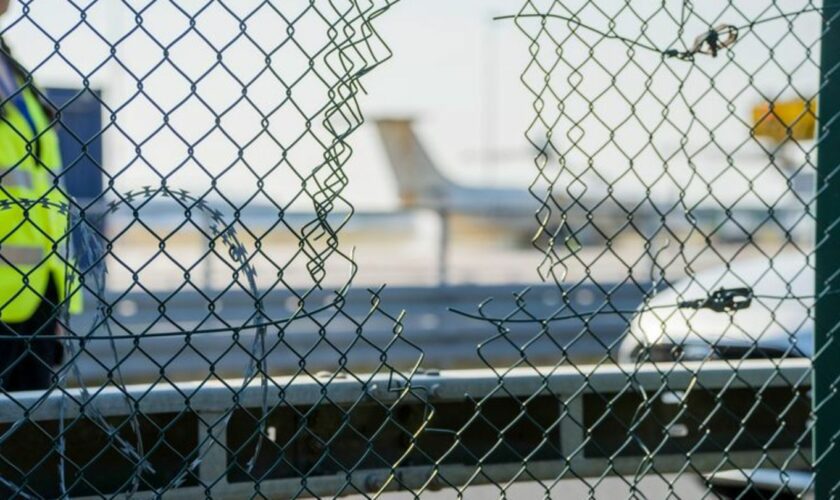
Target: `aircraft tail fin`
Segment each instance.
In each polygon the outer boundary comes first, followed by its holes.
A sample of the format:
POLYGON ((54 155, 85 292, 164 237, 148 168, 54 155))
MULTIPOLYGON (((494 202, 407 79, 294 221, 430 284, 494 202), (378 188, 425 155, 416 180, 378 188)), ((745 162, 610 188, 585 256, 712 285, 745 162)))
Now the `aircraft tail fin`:
POLYGON ((435 206, 443 203, 452 184, 438 169, 414 132, 412 119, 404 118, 382 118, 375 121, 381 139, 391 168, 396 178, 400 199, 404 207, 424 206, 435 206))

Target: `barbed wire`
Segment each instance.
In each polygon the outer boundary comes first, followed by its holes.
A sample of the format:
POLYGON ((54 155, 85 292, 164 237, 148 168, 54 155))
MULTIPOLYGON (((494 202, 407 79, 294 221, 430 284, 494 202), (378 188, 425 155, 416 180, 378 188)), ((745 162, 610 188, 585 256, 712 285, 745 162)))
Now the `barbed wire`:
MULTIPOLYGON (((577 250, 563 256, 554 250, 564 225, 575 242, 579 231, 567 229, 574 218, 554 196, 561 181, 550 179, 542 170, 550 155, 563 168, 567 157, 555 142, 565 131, 570 142, 588 156, 588 168, 594 168, 596 152, 586 151, 587 145, 564 129, 560 120, 541 115, 548 108, 562 115, 578 101, 583 102, 584 113, 601 121, 610 140, 626 121, 616 125, 600 115, 595 103, 602 96, 581 94, 577 88, 565 93, 551 88, 551 74, 562 60, 583 81, 581 67, 560 49, 564 39, 551 37, 547 50, 553 59, 545 66, 529 63, 528 68, 537 68, 539 88, 527 88, 533 93, 535 118, 529 127, 545 126, 546 143, 527 139, 537 146, 536 166, 549 185, 547 193, 537 196, 536 181, 528 188, 540 206, 535 215, 542 235, 547 235, 545 258, 550 265, 548 272, 538 269, 541 279, 554 278, 561 304, 557 306, 557 294, 542 298, 544 309, 529 308, 529 289, 514 294, 514 309, 507 316, 490 311, 491 298, 479 303, 477 313, 449 304, 448 310, 455 315, 482 322, 470 334, 487 327, 489 333, 474 345, 476 356, 468 361, 483 363, 483 392, 473 392, 466 374, 455 375, 460 393, 438 405, 441 397, 430 377, 416 378, 424 361, 441 362, 403 334, 404 320, 413 310, 391 314, 382 304, 386 286, 368 288, 369 306, 360 315, 348 312, 349 293, 359 271, 354 251, 345 251, 339 243, 339 233, 356 210, 344 192, 351 179, 345 169, 352 150, 347 138, 365 121, 355 97, 366 91, 360 79, 392 55, 388 47, 374 49, 382 39, 370 23, 395 2, 352 1, 346 4, 310 2, 303 12, 314 12, 318 28, 326 33, 326 41, 312 52, 302 47, 304 27, 296 24, 305 14, 293 17, 281 6, 265 2, 259 7, 278 14, 287 27, 285 42, 300 48, 312 69, 316 61, 324 63, 331 78, 328 83, 320 73, 316 77, 316 85, 325 84, 324 99, 308 112, 293 104, 305 121, 300 134, 313 136, 319 153, 308 159, 307 170, 299 172, 286 155, 292 147, 272 137, 282 158, 272 169, 289 167, 301 187, 291 198, 310 204, 311 216, 298 231, 287 227, 297 240, 309 289, 301 294, 280 277, 269 287, 258 287, 256 257, 270 253, 262 246, 267 234, 256 234, 247 227, 247 215, 230 201, 230 216, 204 198, 169 186, 170 177, 151 167, 161 178, 161 187, 148 186, 123 193, 113 192, 114 199, 105 201, 105 213, 94 217, 74 201, 64 204, 42 200, 0 199, 0 213, 39 206, 67 217, 68 227, 64 240, 65 255, 58 254, 65 266, 65 296, 59 308, 67 333, 61 339, 71 356, 61 368, 54 389, 62 392, 57 440, 59 494, 66 497, 77 493, 66 474, 74 465, 68 452, 67 436, 75 421, 66 421, 72 404, 78 407, 78 417, 92 420, 107 435, 108 445, 131 464, 131 471, 115 494, 137 496, 152 473, 167 474, 166 485, 148 494, 163 495, 174 488, 189 487, 187 480, 204 473, 195 483, 210 498, 216 485, 225 483, 240 468, 246 482, 252 485, 251 497, 275 494, 261 483, 275 479, 272 474, 284 466, 293 470, 282 480, 297 495, 319 496, 324 490, 313 485, 322 477, 335 494, 358 493, 377 497, 390 488, 410 488, 414 497, 440 486, 455 488, 459 496, 476 481, 493 483, 501 497, 511 494, 507 480, 529 480, 544 488, 547 498, 563 479, 573 478, 587 486, 592 497, 607 476, 617 476, 632 496, 643 496, 643 478, 653 475, 666 482, 672 494, 676 483, 687 474, 699 475, 728 466, 744 435, 752 435, 748 422, 754 413, 773 410, 776 427, 768 434, 755 433, 762 442, 754 444, 751 458, 737 463, 789 470, 790 461, 768 451, 773 440, 786 433, 809 432, 815 425, 812 421, 792 431, 784 420, 796 404, 809 396, 802 396, 810 367, 802 380, 783 380, 784 406, 780 411, 768 399, 770 381, 752 384, 751 400, 743 407, 730 407, 724 399, 732 388, 750 385, 741 370, 744 360, 763 349, 758 340, 766 329, 748 337, 748 350, 729 359, 711 351, 689 368, 677 354, 667 363, 653 363, 653 353, 642 350, 628 363, 619 363, 613 354, 622 340, 637 336, 629 322, 653 312, 690 316, 700 311, 715 312, 722 318, 734 318, 738 311, 759 306, 771 310, 771 323, 782 324, 773 314, 784 303, 800 301, 805 323, 812 318, 812 307, 840 291, 830 290, 812 295, 795 293, 789 277, 781 277, 787 286, 778 286, 779 294, 756 293, 758 281, 738 287, 684 291, 681 283, 673 283, 666 274, 669 252, 676 251, 686 262, 679 275, 685 270, 691 283, 698 284, 685 251, 686 241, 669 232, 667 213, 650 219, 666 231, 666 242, 657 245, 657 233, 645 232, 638 218, 631 217, 638 206, 620 206, 627 219, 620 229, 631 228, 645 241, 643 258, 650 258, 649 282, 639 283, 633 273, 642 260, 620 259, 618 264, 603 264, 626 268, 638 307, 620 306, 602 278, 591 271, 603 254, 620 252, 612 244, 618 234, 598 227, 592 215, 615 196, 612 183, 595 206, 586 208, 583 224, 592 226, 606 242, 588 262, 577 250), (129 210, 131 220, 145 224, 143 208, 160 197, 177 205, 170 213, 180 229, 190 225, 210 242, 200 259, 216 257, 224 261, 233 278, 231 287, 241 287, 254 308, 245 319, 224 320, 217 316, 223 326, 182 326, 168 316, 165 299, 158 301, 158 318, 174 323, 173 328, 156 326, 137 330, 119 323, 114 306, 128 294, 108 297, 105 280, 109 262, 120 261, 112 246, 116 239, 98 227, 105 218, 129 210), (151 359, 140 347, 146 339, 174 339, 180 346, 191 346, 192 338, 230 333, 231 348, 240 347, 248 354, 242 368, 242 379, 235 384, 221 377, 219 381, 229 393, 231 399, 207 414, 213 417, 199 424, 202 431, 192 452, 184 456, 175 471, 163 471, 149 456, 156 447, 168 446, 164 435, 155 443, 144 442, 142 434, 145 414, 133 392, 126 389, 122 368, 128 356, 119 357, 116 341, 128 341, 151 359), (108 372, 107 383, 115 386, 125 404, 126 423, 115 425, 97 406, 98 391, 88 389, 79 365, 88 345, 107 340, 114 363, 96 359, 108 372), (323 342, 340 354, 326 374, 312 374, 311 364, 315 347, 297 353, 283 338, 286 329, 298 321, 312 322, 317 328, 311 339, 316 346, 323 342), (287 399, 286 382, 271 378, 268 357, 272 349, 285 348, 300 361, 289 381, 290 386, 304 378, 315 382, 306 404, 287 399), (572 300, 575 287, 570 288, 572 259, 578 259, 585 269, 579 281, 595 281, 597 293, 604 292, 604 299, 572 300), (81 325, 69 314, 69 296, 82 292, 94 298, 94 314, 89 324, 81 325), (617 448, 599 451, 598 461, 581 468, 579 460, 590 460, 588 448, 601 446, 593 435, 604 430, 603 421, 615 419, 607 434, 619 434, 617 448), (244 410, 250 419, 245 444, 236 449, 225 436, 236 410, 244 410), (371 348, 374 373, 361 373, 348 367, 348 352, 359 343, 371 348), (298 301, 296 307, 286 304, 279 315, 266 312, 267 296, 275 287, 286 288, 298 301), (394 367, 388 358, 389 348, 397 341, 404 342, 417 352, 417 360, 407 366, 394 367), (601 390, 589 376, 607 363, 622 377, 608 390, 601 390), (292 437, 269 438, 270 416, 278 409, 288 410, 293 417, 282 422, 292 437), (391 329, 386 345, 378 345, 366 333, 366 323, 374 317, 386 322, 391 329), (732 368, 713 385, 704 385, 702 373, 714 357, 720 359, 732 368), (678 439, 669 433, 681 421, 703 421, 691 429, 699 434, 676 444, 677 454, 665 449, 678 439), (578 386, 557 391, 549 378, 563 368, 581 375, 578 386), (547 420, 534 417, 529 406, 546 394, 557 411, 547 420), (350 267, 334 291, 326 284, 332 258, 350 267), (570 351, 584 335, 591 338, 598 353, 590 358, 577 357, 570 351), (332 389, 341 377, 353 383, 359 392, 339 401, 332 397, 332 389), (552 327, 562 321, 582 323, 579 333, 556 339, 552 327), (734 433, 716 437, 706 423, 722 416, 729 420, 734 433), (338 327, 352 332, 350 347, 336 346, 327 336, 338 327), (596 318, 620 316, 603 339, 591 324, 596 318), (518 384, 512 374, 517 367, 533 373, 526 391, 513 389, 518 384), (369 429, 355 428, 357 415, 368 419, 371 414, 355 413, 361 406, 375 409, 369 429), (356 481, 357 472, 367 470, 369 463, 374 461, 381 479, 366 477, 361 485, 356 481), (669 377, 680 370, 688 376, 688 383, 680 385, 679 394, 673 393, 669 377), (511 468, 509 476, 499 476, 495 453, 505 454, 511 468), (671 477, 657 464, 662 456, 684 461, 668 470, 677 472, 671 477), (223 452, 209 474, 202 469, 212 450, 221 448, 223 452), (537 438, 525 448, 518 445, 519 425, 537 438), (404 481, 404 471, 429 470, 423 481, 404 481), (606 410, 592 417, 583 397, 602 403, 606 410), (385 454, 380 448, 379 438, 390 433, 397 436, 385 454), (513 350, 511 355, 501 361, 492 352, 500 344, 513 350), (371 379, 387 369, 385 388, 372 386, 371 379), (305 297, 328 288, 324 301, 314 304, 305 297), (359 440, 359 450, 351 449, 345 459, 346 436, 359 440), (258 397, 244 404, 240 398, 244 391, 256 388, 258 397), (708 444, 717 455, 706 455, 702 464, 694 459, 708 444), (551 451, 551 466, 541 463, 540 450, 551 451), (438 421, 438 410, 446 408, 453 421, 438 421), (505 400, 509 408, 497 413, 491 403, 505 400), (73 377, 79 382, 79 396, 67 389, 73 377), (321 410, 333 412, 327 424, 318 421, 321 410), (293 460, 297 452, 306 454, 305 468, 293 460), (270 327, 279 330, 273 345, 267 340, 270 327), (662 410, 661 399, 668 395, 672 400, 666 412, 662 410), (253 340, 239 344, 243 332, 253 333, 253 340), (477 448, 468 440, 470 431, 481 440, 477 448), (512 336, 512 326, 520 324, 523 337, 512 336), (318 121, 326 133, 319 137, 313 131, 318 121), (642 372, 657 379, 655 384, 640 379, 642 372), (447 439, 429 444, 428 437, 445 435, 447 439), (253 249, 242 243, 247 237, 256 239, 253 249), (552 218, 559 210, 561 222, 552 227, 552 218), (625 449, 635 447, 641 451, 624 456, 625 449), (327 10, 335 11, 336 21, 323 14, 327 10), (453 464, 458 472, 449 476, 447 467, 453 464), (694 401, 709 396, 706 407, 694 401), (218 467, 219 477, 209 477, 214 467, 218 467), (338 208, 343 208, 342 217, 335 217, 338 208), (570 447, 567 440, 581 438, 570 447), (674 296, 666 301, 661 293, 674 296), (116 333, 117 326, 128 333, 116 333), (720 464, 710 463, 719 456, 720 464)), ((588 63, 597 64, 613 78, 611 90, 617 87, 616 74, 628 68, 652 80, 655 69, 639 66, 633 56, 636 48, 662 55, 659 65, 671 70, 678 65, 664 64, 667 59, 695 60, 700 54, 714 57, 737 46, 746 31, 764 25, 813 12, 826 13, 827 5, 766 17, 760 15, 752 22, 742 25, 714 22, 690 43, 680 40, 685 49, 665 48, 621 34, 615 26, 607 30, 583 23, 578 15, 532 14, 501 16, 495 19, 540 18, 543 35, 551 30, 553 20, 565 21, 573 31, 581 29, 605 39, 618 41, 630 48, 614 73, 604 65, 589 43, 588 63)), ((224 50, 210 43, 196 19, 201 15, 173 3, 174 9, 189 18, 189 30, 213 48, 219 65, 241 85, 242 96, 237 102, 252 104, 261 119, 262 133, 267 132, 267 121, 275 111, 253 103, 247 91, 255 81, 241 79, 225 65, 224 50)), ((699 230, 707 247, 715 252, 716 241, 702 230, 693 206, 685 198, 685 187, 703 175, 681 141, 679 151, 689 159, 690 174, 677 180, 679 196, 670 209, 688 221, 690 236, 699 230)), ((662 108, 663 120, 675 128, 684 141, 693 125, 703 126, 712 135, 720 123, 707 123, 695 113, 691 102, 689 124, 681 127, 668 121, 670 103, 666 96, 653 105, 662 108)), ((46 398, 21 411, 25 412, 0 437, 0 444, 28 423, 40 423, 35 413, 46 398)), ((0 475, 0 483, 25 497, 39 496, 26 476, 20 483, 0 475)), ((150 388, 169 383, 177 392, 181 388, 166 375, 167 366, 177 362, 175 356, 160 365, 150 388)), ((262 12, 248 9, 248 15, 231 14, 239 21, 239 33, 233 39, 249 38, 248 23, 262 12)), ((679 19, 671 18, 680 39, 684 33, 691 4, 683 1, 679 19)), ((263 189, 266 177, 256 174, 258 189, 278 210, 280 220, 291 202, 280 207, 263 189)), ((794 455, 806 451, 805 433, 783 451, 794 455)), ((216 361, 200 353, 208 364, 208 375, 197 386, 202 389, 209 378, 217 376, 216 361)), ((679 74, 667 84, 679 89, 679 98, 688 100, 682 86, 689 77, 679 74)), ((711 82, 708 87, 692 88, 698 103, 717 90, 711 82)), ((288 100, 292 100, 292 88, 302 80, 288 82, 274 74, 288 100)), ((632 112, 627 121, 637 117, 643 102, 622 96, 632 112)), ((140 21, 150 7, 127 7, 137 19, 138 30, 147 30, 140 21)), ((772 378, 787 376, 775 358, 768 361, 772 378)), ((269 59, 282 59, 278 49, 272 51, 257 47, 269 67, 269 59)), ((645 130, 646 135, 639 142, 651 146, 657 129, 645 130)), ((714 348, 726 332, 716 332, 706 340, 714 348)), ((198 290, 215 311, 217 297, 198 290)), ((193 411, 189 394, 177 394, 186 401, 182 412, 193 411)), ((224 133, 220 120, 227 112, 212 111, 218 129, 224 133)), ((155 256, 168 255, 164 248, 167 239, 157 236, 160 247, 155 256)), ((627 158, 628 172, 633 174, 635 156, 622 152, 627 158)), ((236 143, 240 160, 251 143, 236 143)), ((733 115, 732 100, 723 95, 727 114, 733 115)), ((137 157, 141 157, 139 141, 122 131, 137 149, 137 157)), ((574 190, 565 185, 572 204, 579 203, 574 190)), ((790 228, 779 222, 785 239, 791 241, 790 228)), ((191 81, 189 96, 201 93, 195 82, 191 81)), ((632 10, 635 2, 624 2, 619 11, 632 10)), ((115 49, 118 43, 107 42, 112 51, 111 56, 119 62, 115 49)), ((141 282, 136 269, 132 269, 132 285, 141 282)), ((22 336, 0 336, 0 348, 3 340, 21 340, 22 336)), ((762 251, 761 245, 749 235, 748 244, 762 251)), ((568 131, 581 127, 582 118, 569 125, 568 131)), ((796 248, 802 255, 812 255, 812 248, 796 248)), ((731 51, 722 63, 735 61, 735 51, 731 51)), ((188 270, 179 264, 185 281, 189 282, 188 270)), ((797 70, 786 67, 781 70, 789 77, 797 70)), ((279 274, 287 267, 271 261, 279 274)), ((230 14, 234 5, 217 5, 230 14)), ((783 358, 797 354, 790 349, 779 356, 783 358)), ((774 252, 761 252, 771 263, 774 252)), ((218 176, 205 171, 212 179, 214 190, 218 176)), ((805 47, 805 61, 810 61, 810 47, 805 47)), ((686 65, 687 71, 702 70, 699 66, 686 65)), ((587 187, 581 175, 572 180, 587 187)), ((813 212, 805 209, 803 218, 813 218, 813 212)), ((440 335, 444 333, 436 326, 427 329, 440 335)), ((86 16, 89 7, 75 7, 86 16)), ((648 95, 657 93, 649 86, 644 89, 648 95)), ((585 242, 593 250, 601 243, 585 242)), ((741 70, 752 80, 755 72, 741 70)), ((525 69, 520 79, 528 86, 525 69)), ((53 40, 58 53, 61 39, 53 40)), ((526 0, 526 6, 534 7, 534 0, 526 0)), ((596 1, 586 1, 582 5, 598 5, 596 1)), ((116 113, 112 111, 112 122, 116 128, 116 113)), ((716 254, 722 261, 732 257, 716 254)), ((196 159, 190 146, 189 159, 196 159)), ((806 206, 808 202, 798 197, 798 202, 806 206)), ((165 112, 165 123, 173 112, 165 112)), ((708 194, 714 189, 706 182, 708 194)), ((145 78, 132 75, 140 83, 145 78)), ((669 160, 660 156, 665 167, 669 160)), ((154 32, 143 31, 154 39, 154 32)), ((169 46, 153 40, 162 48, 169 46)), ((618 14, 610 18, 613 25, 618 14)), ((791 342, 794 334, 787 330, 791 342)), ((529 53, 536 60, 536 52, 529 53)), ((27 476, 31 470, 20 473, 27 476)))
MULTIPOLYGON (((77 204, 58 203, 45 199, 9 198, 0 200, 0 211, 20 209, 25 212, 35 206, 55 211, 68 217, 68 229, 64 239, 64 245, 75 244, 73 255, 94 264, 82 274, 87 278, 92 278, 95 287, 90 291, 97 301, 94 316, 84 335, 79 335, 72 327, 69 305, 72 295, 82 291, 71 286, 81 274, 67 254, 63 259, 65 270, 65 290, 71 290, 58 306, 57 316, 61 316, 68 330, 62 339, 69 352, 68 360, 56 385, 66 397, 65 387, 67 373, 72 372, 80 389, 81 402, 87 415, 92 418, 115 439, 122 454, 136 463, 132 470, 130 495, 136 494, 140 486, 140 475, 155 472, 145 458, 137 412, 130 412, 131 425, 136 441, 134 445, 128 443, 98 410, 78 366, 78 357, 73 340, 85 341, 95 337, 94 332, 104 325, 106 332, 101 338, 109 342, 114 359, 115 382, 121 387, 125 386, 115 342, 119 338, 110 329, 110 304, 105 301, 107 268, 104 260, 107 253, 101 237, 94 229, 100 221, 85 214, 77 204), (70 237, 73 231, 80 231, 79 241, 70 237)), ((164 187, 155 188, 145 187, 135 191, 131 191, 109 203, 108 210, 99 217, 118 212, 123 207, 131 207, 132 202, 138 199, 143 203, 158 197, 171 198, 179 202, 185 210, 197 209, 206 213, 214 223, 208 228, 213 240, 221 239, 228 248, 229 255, 245 276, 254 296, 258 296, 255 268, 248 265, 248 253, 237 238, 235 228, 226 224, 220 213, 183 190, 174 191, 164 187)), ((263 382, 261 409, 267 412, 267 371, 263 354, 266 325, 255 325, 256 334, 251 347, 253 355, 244 369, 242 388, 246 387, 259 372, 263 382)), ((59 434, 58 449, 66 449, 66 438, 64 416, 67 398, 63 396, 59 422, 59 434)), ((64 453, 59 456, 59 476, 62 495, 68 496, 64 476, 64 453)), ((176 486, 190 470, 194 470, 201 462, 200 456, 175 479, 176 486)), ((21 336, 2 336, 3 340, 21 340, 21 336)), ((257 318, 261 318, 261 306, 257 304, 257 318)), ((131 409, 131 402, 126 392, 125 402, 131 409)), ((138 339, 137 335, 129 335, 125 338, 138 339)), ((29 411, 35 410, 40 406, 36 403, 29 411)))
MULTIPOLYGON (((531 318, 497 317, 485 315, 482 311, 496 298, 488 298, 478 305, 479 313, 472 313, 456 308, 447 308, 450 312, 467 318, 486 321, 494 324, 511 323, 535 323, 539 324, 571 320, 582 320, 598 316, 610 315, 631 316, 650 311, 689 309, 696 310, 713 308, 703 305, 714 299, 714 293, 704 298, 674 301, 670 303, 652 305, 645 303, 637 308, 625 310, 607 309, 607 303, 602 309, 587 311, 576 312, 566 315, 552 315, 547 317, 531 318)), ((793 300, 797 301, 818 300, 824 297, 840 295, 840 290, 823 292, 819 296, 813 295, 774 295, 748 293, 750 298, 780 301, 793 300)), ((745 306, 735 305, 728 306, 716 312, 729 313, 749 307, 749 303, 745 306)), ((516 295, 517 300, 524 297, 528 290, 516 295)), ((567 310, 569 306, 558 309, 558 313, 567 310)), ((661 293, 664 290, 657 290, 661 293)))
MULTIPOLYGON (((697 36, 689 50, 670 49, 664 49, 624 36, 615 33, 611 30, 606 32, 582 22, 579 18, 552 13, 523 13, 495 16, 492 20, 510 20, 534 18, 561 20, 579 27, 607 39, 620 41, 633 48, 639 48, 660 54, 666 58, 675 58, 691 62, 696 54, 710 55, 716 58, 720 49, 730 49, 738 40, 740 31, 751 30, 756 26, 779 20, 788 20, 807 13, 816 12, 823 14, 827 9, 840 8, 840 4, 833 5, 829 4, 818 7, 807 7, 800 10, 759 19, 742 25, 720 24, 697 36)), ((681 24, 680 31, 685 28, 681 24)))

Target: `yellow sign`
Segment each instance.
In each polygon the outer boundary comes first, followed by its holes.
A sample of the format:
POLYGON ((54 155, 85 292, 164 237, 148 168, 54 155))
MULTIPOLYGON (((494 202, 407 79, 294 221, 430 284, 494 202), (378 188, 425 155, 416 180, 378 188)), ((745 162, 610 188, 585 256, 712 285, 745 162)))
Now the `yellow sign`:
POLYGON ((816 100, 812 99, 807 101, 800 99, 786 101, 764 102, 754 107, 752 111, 753 117, 753 131, 755 136, 768 138, 780 143, 789 139, 798 140, 806 140, 815 138, 816 128, 816 100))

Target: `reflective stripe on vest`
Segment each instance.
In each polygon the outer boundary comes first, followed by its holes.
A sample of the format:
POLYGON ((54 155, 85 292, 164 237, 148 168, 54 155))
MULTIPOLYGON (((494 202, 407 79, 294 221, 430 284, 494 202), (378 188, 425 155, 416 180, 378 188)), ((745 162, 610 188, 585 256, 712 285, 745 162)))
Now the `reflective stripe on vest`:
POLYGON ((34 182, 31 172, 18 167, 10 170, 0 168, 0 186, 7 188, 15 187, 16 188, 22 188, 32 190, 34 186, 34 182))
POLYGON ((19 266, 36 266, 44 260, 44 250, 38 247, 1 245, 0 248, 0 266, 4 265, 19 266))

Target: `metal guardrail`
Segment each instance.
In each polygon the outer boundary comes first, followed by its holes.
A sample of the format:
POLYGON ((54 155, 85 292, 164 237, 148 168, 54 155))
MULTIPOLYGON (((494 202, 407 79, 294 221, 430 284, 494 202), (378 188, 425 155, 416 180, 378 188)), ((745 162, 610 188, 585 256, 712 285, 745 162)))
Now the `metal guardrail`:
POLYGON ((491 370, 462 370, 421 373, 406 381, 392 374, 272 378, 266 388, 255 382, 236 392, 239 381, 110 387, 85 397, 79 390, 19 393, 14 399, 0 396, 1 474, 36 495, 55 496, 59 479, 59 451, 53 447, 63 417, 64 473, 70 481, 76 473, 97 468, 70 492, 75 496, 108 494, 120 491, 136 466, 120 452, 119 442, 96 422, 104 417, 124 439, 131 440, 130 416, 140 414, 139 428, 150 472, 142 476, 141 492, 166 491, 169 498, 193 498, 207 494, 217 498, 241 498, 258 493, 271 497, 315 496, 548 479, 557 478, 557 471, 572 467, 577 477, 639 474, 653 468, 660 474, 690 470, 699 473, 754 466, 758 463, 804 466, 809 456, 810 363, 806 360, 745 360, 734 371, 729 361, 647 364, 642 366, 602 365, 585 372, 574 366, 512 369, 502 374, 491 370), (262 420, 264 437, 250 473, 248 463, 254 455, 262 420), (425 427, 417 428, 432 403, 435 410, 425 427), (265 417, 261 408, 272 408, 265 417))
MULTIPOLYGON (((479 158, 501 158, 495 147, 526 146, 532 170, 527 189, 452 189, 409 129, 384 147, 394 172, 410 184, 398 198, 441 214, 441 236, 464 234, 479 242, 462 253, 482 273, 497 272, 507 253, 489 254, 469 218, 489 217, 494 232, 512 229, 494 207, 524 206, 511 241, 530 240, 535 250, 536 277, 552 285, 504 303, 484 301, 511 291, 459 289, 357 291, 368 264, 353 250, 354 237, 378 244, 379 220, 401 227, 400 217, 371 214, 352 239, 349 221, 382 186, 364 185, 382 173, 349 168, 352 162, 375 163, 360 150, 356 132, 366 122, 362 94, 392 51, 377 29, 391 17, 393 32, 448 52, 462 43, 478 14, 474 9, 441 9, 465 29, 430 31, 417 18, 384 15, 398 0, 278 2, 145 2, 92 2, 27 2, 3 20, 1 52, 7 66, 2 103, 3 159, 12 177, 33 176, 0 196, 6 247, 26 246, 28 257, 4 258, 5 321, 25 318, 38 301, 50 322, 5 331, 0 399, 0 497, 161 496, 181 497, 316 496, 454 487, 491 483, 503 497, 509 483, 547 480, 546 492, 565 479, 618 476, 634 495, 651 476, 674 473, 674 483, 729 469, 805 472, 819 499, 838 494, 839 350, 833 277, 840 276, 831 233, 839 226, 838 156, 830 129, 838 112, 836 6, 808 2, 629 2, 527 0, 498 16, 520 40, 518 62, 488 79, 515 83, 529 102, 526 114, 505 111, 498 124, 526 124, 523 141, 489 137, 479 158), (102 130, 79 137, 62 106, 38 105, 43 77, 65 81, 102 104, 102 130), (101 196, 75 198, 61 193, 65 175, 89 161, 105 180, 101 196), (75 304, 50 305, 35 295, 68 299, 76 282, 91 296, 86 317, 67 319, 75 304), (61 125, 80 148, 60 161, 53 130, 61 125), (58 346, 43 334, 63 330, 68 360, 59 366, 58 346), (430 372, 428 364, 463 367, 471 358, 483 369, 430 372), (106 277, 125 291, 150 290, 146 295, 108 295, 106 277), (107 153, 100 162, 86 156, 100 138, 107 153), (517 228, 533 225, 533 235, 523 239, 517 228)), ((463 64, 424 67, 410 56, 403 77, 381 97, 393 100, 431 69, 446 71, 450 84, 471 73, 463 64)), ((462 149, 471 126, 497 127, 473 108, 477 122, 440 121, 453 150, 462 149)), ((402 244, 383 246, 369 258, 407 263, 424 251, 402 244)), ((455 85, 449 98, 460 99, 471 89, 455 85)), ((788 494, 789 484, 778 484, 768 496, 788 494)))

